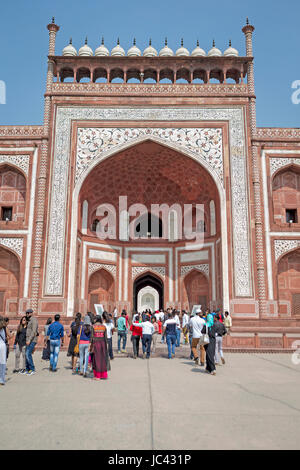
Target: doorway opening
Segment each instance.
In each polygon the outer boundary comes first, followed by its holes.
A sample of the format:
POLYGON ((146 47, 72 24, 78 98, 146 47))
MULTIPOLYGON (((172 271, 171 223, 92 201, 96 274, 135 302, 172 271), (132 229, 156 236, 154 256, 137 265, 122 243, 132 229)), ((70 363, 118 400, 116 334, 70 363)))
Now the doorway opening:
POLYGON ((164 288, 163 283, 157 276, 147 273, 138 278, 134 281, 133 290, 133 303, 135 311, 141 311, 147 309, 151 309, 152 312, 158 309, 163 308, 164 302, 164 288))

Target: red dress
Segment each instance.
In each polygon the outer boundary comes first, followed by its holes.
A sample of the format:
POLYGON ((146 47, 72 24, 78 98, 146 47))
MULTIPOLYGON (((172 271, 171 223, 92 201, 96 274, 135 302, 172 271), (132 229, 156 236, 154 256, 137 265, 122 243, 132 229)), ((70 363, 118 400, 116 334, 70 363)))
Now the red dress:
POLYGON ((110 369, 109 362, 107 346, 106 327, 99 323, 93 324, 92 335, 92 352, 93 350, 92 359, 92 364, 94 376, 95 378, 99 379, 101 378, 106 380, 108 376, 106 371, 110 369))

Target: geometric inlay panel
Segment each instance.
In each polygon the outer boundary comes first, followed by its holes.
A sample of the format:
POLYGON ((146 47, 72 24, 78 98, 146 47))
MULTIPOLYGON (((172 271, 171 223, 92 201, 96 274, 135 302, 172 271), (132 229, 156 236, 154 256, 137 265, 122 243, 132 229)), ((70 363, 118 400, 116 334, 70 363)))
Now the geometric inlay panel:
POLYGON ((133 279, 144 272, 151 271, 160 275, 164 278, 165 278, 165 267, 151 266, 140 266, 138 267, 132 267, 132 279, 133 279))
POLYGON ((117 146, 127 144, 143 137, 152 138, 154 137, 167 142, 172 141, 172 143, 186 149, 192 150, 201 155, 216 172, 221 180, 223 179, 222 140, 222 130, 219 128, 118 128, 79 128, 78 133, 77 154, 75 180, 76 183, 83 172, 90 166, 92 162, 98 158, 100 154, 117 146))
POLYGON ((6 155, 0 154, 0 163, 5 163, 10 164, 10 163, 19 168, 23 171, 26 176, 28 176, 29 170, 29 162, 30 158, 29 155, 6 155))
POLYGON ((110 272, 115 278, 116 276, 116 266, 107 264, 97 263, 89 263, 88 266, 88 275, 90 278, 90 275, 98 270, 103 268, 110 272))
POLYGON ((300 240, 292 240, 288 239, 282 240, 275 240, 274 243, 275 260, 277 261, 283 254, 295 248, 300 247, 300 240))
POLYGON ((209 265, 207 264, 199 264, 201 265, 196 265, 182 266, 181 269, 181 277, 183 277, 187 274, 194 269, 204 273, 208 278, 209 276, 209 265))
POLYGON ((300 158, 292 158, 294 157, 288 158, 279 158, 273 157, 271 158, 270 159, 270 172, 271 176, 279 169, 283 167, 291 164, 300 165, 300 158))
POLYGON ((18 255, 22 260, 23 248, 23 238, 19 238, 9 237, 8 238, 0 237, 0 244, 9 248, 13 251, 18 254, 18 255))

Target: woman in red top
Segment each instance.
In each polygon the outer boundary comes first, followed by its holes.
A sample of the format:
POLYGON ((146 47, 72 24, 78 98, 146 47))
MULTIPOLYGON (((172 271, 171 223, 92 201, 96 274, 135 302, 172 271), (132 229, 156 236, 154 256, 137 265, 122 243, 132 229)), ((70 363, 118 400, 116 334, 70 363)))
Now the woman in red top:
MULTIPOLYGON (((130 327, 130 331, 132 332, 131 340, 133 344, 133 358, 136 359, 139 355, 139 345, 140 339, 142 336, 142 327, 140 327, 134 326, 133 323, 130 327)), ((140 316, 138 313, 135 317, 135 321, 136 323, 139 322, 140 324, 140 316)))

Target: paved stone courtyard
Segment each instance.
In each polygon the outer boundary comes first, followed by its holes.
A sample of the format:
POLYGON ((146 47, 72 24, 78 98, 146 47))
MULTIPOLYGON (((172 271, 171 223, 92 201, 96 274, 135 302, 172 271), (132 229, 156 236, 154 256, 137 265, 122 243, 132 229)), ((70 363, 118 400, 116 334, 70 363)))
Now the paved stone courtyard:
POLYGON ((5 386, 0 388, 1 449, 148 449, 152 450, 169 449, 300 449, 300 411, 300 365, 293 365, 290 354, 226 354, 226 364, 217 368, 217 376, 210 376, 188 359, 189 347, 181 347, 183 357, 167 360, 165 353, 146 360, 116 355, 107 381, 96 382, 90 379, 72 375, 69 360, 64 351, 60 354, 57 374, 49 372, 47 363, 41 361, 39 351, 35 352, 36 376, 26 376, 11 373, 14 366, 14 353, 11 352, 8 363, 8 380, 5 386))

